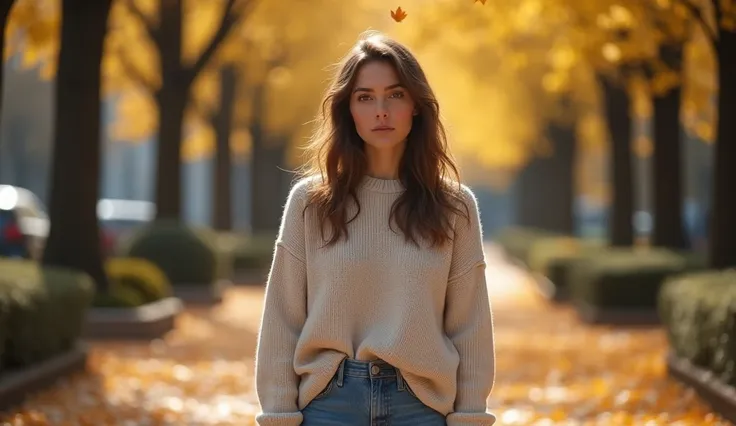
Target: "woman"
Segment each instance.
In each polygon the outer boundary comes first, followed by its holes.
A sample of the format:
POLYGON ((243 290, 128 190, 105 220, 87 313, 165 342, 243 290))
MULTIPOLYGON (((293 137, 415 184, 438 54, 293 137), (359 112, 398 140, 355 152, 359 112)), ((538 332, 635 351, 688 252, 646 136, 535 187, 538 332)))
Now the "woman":
POLYGON ((320 126, 312 141, 311 166, 293 187, 287 199, 268 280, 256 358, 256 389, 263 412, 256 417, 261 426, 484 425, 494 424, 495 417, 486 411, 486 400, 491 391, 495 374, 492 317, 486 286, 481 228, 475 196, 467 187, 446 175, 457 170, 449 156, 437 101, 418 62, 405 46, 373 31, 361 38, 344 60, 324 99, 320 126))

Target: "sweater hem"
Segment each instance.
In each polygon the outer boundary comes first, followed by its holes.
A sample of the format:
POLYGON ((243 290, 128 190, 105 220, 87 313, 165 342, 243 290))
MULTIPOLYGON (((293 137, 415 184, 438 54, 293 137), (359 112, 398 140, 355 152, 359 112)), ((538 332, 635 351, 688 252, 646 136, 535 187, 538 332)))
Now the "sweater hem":
POLYGON ((452 412, 446 416, 447 426, 493 426, 497 419, 495 415, 491 413, 483 411, 484 412, 452 412))
POLYGON ((303 420, 303 414, 298 410, 297 412, 282 412, 278 413, 270 412, 261 412, 256 417, 256 423, 260 426, 300 426, 303 420))

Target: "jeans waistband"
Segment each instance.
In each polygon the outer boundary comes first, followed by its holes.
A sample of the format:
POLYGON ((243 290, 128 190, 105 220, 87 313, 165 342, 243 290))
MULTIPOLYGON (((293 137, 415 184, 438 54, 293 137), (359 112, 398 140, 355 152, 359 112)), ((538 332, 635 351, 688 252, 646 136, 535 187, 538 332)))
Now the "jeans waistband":
POLYGON ((368 361, 360 361, 352 359, 345 359, 340 367, 344 375, 355 377, 368 378, 384 378, 397 377, 398 373, 397 369, 386 362, 382 360, 368 361))

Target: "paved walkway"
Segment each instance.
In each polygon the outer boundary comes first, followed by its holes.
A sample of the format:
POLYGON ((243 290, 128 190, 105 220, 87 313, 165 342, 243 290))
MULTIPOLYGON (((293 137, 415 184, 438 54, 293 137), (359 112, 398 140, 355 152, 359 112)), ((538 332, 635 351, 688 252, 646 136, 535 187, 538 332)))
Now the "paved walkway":
MULTIPOLYGON (((489 247, 488 282, 494 310, 497 342, 497 384, 489 403, 503 425, 611 425, 679 425, 728 425, 712 414, 692 393, 666 378, 663 356, 666 348, 663 332, 657 329, 621 329, 587 326, 579 322, 571 310, 550 306, 532 291, 525 274, 497 258, 494 250, 489 247)), ((252 426, 257 403, 253 390, 253 357, 262 301, 262 289, 243 287, 229 293, 223 306, 210 310, 191 310, 182 315, 175 330, 165 340, 144 344, 95 344, 91 358, 90 372, 73 378, 29 400, 23 409, 12 415, 9 426, 48 425, 60 426, 229 425, 252 426)))

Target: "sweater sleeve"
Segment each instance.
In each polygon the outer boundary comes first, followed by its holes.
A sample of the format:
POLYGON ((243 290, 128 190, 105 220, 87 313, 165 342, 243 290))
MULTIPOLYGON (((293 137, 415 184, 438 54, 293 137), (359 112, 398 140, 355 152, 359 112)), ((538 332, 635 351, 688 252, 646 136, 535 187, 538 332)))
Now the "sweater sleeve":
POLYGON ((300 182, 293 187, 287 199, 274 251, 273 259, 266 285, 264 306, 258 340, 255 365, 256 385, 256 392, 262 411, 256 417, 257 424, 261 426, 299 426, 302 422, 302 415, 298 407, 298 399, 300 378, 294 371, 294 355, 296 346, 306 318, 306 284, 307 280, 305 260, 303 208, 306 194, 304 183, 300 182))
POLYGON ((493 388, 495 372, 495 353, 492 315, 485 274, 486 265, 483 247, 483 238, 476 198, 469 188, 463 186, 464 199, 469 209, 469 222, 462 216, 457 217, 453 245, 453 256, 448 284, 444 322, 445 332, 458 351, 460 359, 457 375, 457 391, 453 412, 447 416, 447 426, 488 426, 494 424, 496 419, 494 415, 486 411, 486 401, 493 388))

